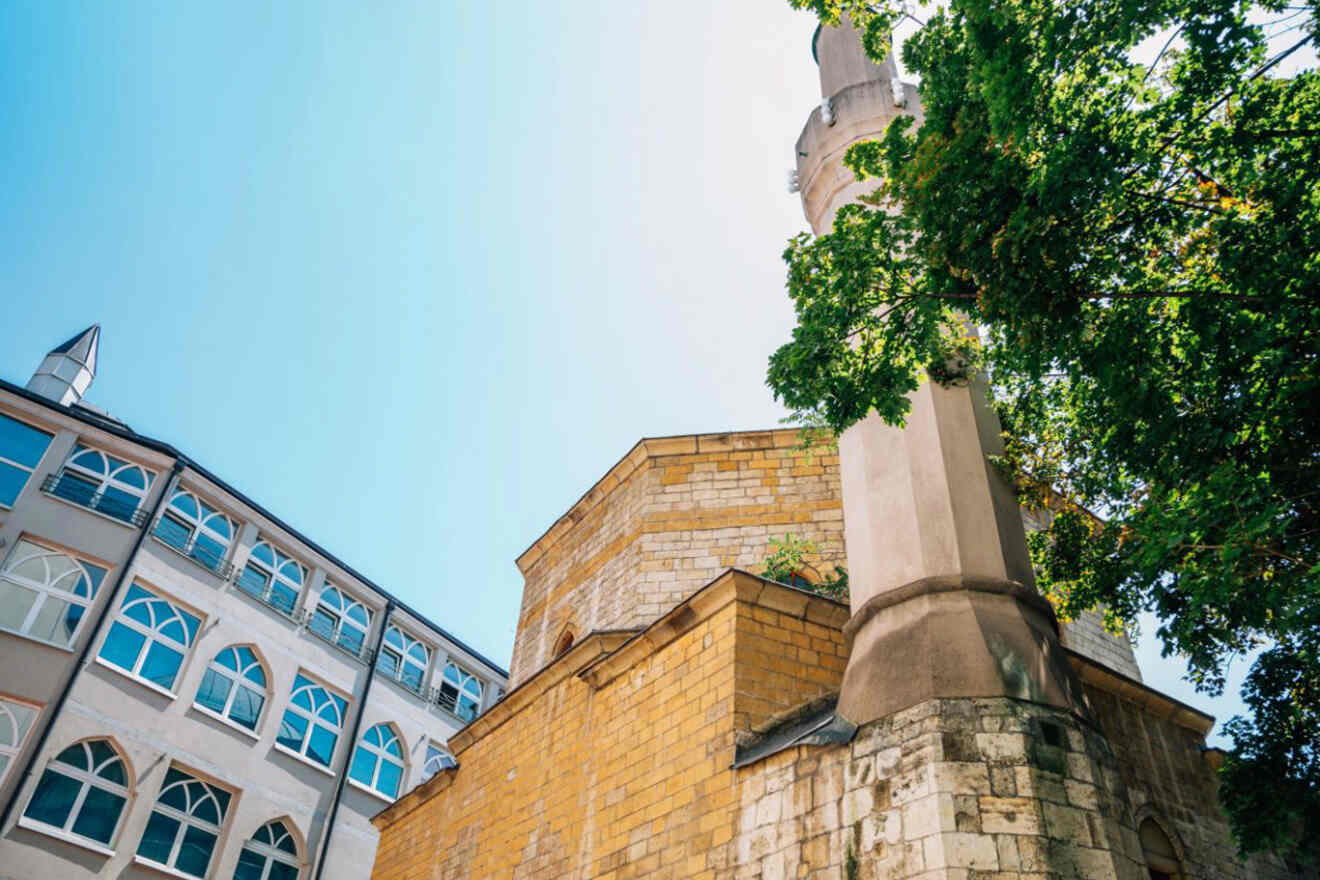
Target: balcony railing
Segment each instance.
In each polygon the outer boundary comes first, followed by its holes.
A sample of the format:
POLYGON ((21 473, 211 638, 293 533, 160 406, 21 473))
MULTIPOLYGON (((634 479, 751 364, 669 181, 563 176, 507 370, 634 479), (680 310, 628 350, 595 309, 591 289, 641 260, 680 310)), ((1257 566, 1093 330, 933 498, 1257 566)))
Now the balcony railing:
POLYGON ((324 617, 317 616, 314 609, 306 609, 304 621, 309 632, 347 654, 362 662, 368 662, 369 648, 365 645, 362 637, 343 627, 336 633, 334 626, 326 621, 324 617))
POLYGON ((429 701, 462 720, 469 723, 477 717, 480 711, 465 707, 458 702, 457 694, 446 692, 443 688, 430 688, 429 701))
POLYGON ((190 541, 181 546, 169 536, 158 528, 153 534, 156 539, 171 550, 197 564, 218 576, 223 580, 229 580, 234 570, 232 563, 224 559, 223 555, 210 548, 190 541))
POLYGON ((130 502, 113 496, 109 496, 98 490, 88 482, 64 473, 48 475, 41 485, 41 491, 46 494, 76 504, 134 526, 141 527, 147 522, 148 515, 137 500, 130 502))
POLYGON ((257 583, 243 576, 241 571, 232 579, 237 591, 261 603, 298 623, 306 622, 296 611, 297 594, 284 588, 276 589, 276 585, 271 583, 257 583))

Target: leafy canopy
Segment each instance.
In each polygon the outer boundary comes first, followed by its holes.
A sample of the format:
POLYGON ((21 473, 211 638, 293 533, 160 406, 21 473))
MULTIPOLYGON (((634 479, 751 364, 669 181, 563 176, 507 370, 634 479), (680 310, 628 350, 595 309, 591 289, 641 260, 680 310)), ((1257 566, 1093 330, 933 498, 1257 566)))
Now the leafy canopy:
MULTIPOLYGON (((1315 47, 1317 4, 1224 0, 949 0, 905 42, 902 61, 920 75, 924 124, 899 117, 878 141, 853 145, 844 161, 860 179, 876 181, 873 195, 840 211, 830 234, 793 238, 784 255, 799 326, 771 359, 767 382, 801 422, 841 430, 874 410, 891 425, 903 422, 910 392, 928 375, 943 381, 950 363, 974 360, 988 373, 1008 444, 1002 463, 1027 505, 1070 499, 1031 544, 1041 587, 1065 616, 1102 604, 1122 621, 1153 610, 1165 652, 1183 655, 1199 688, 1219 692, 1230 659, 1260 649, 1243 694, 1251 713, 1226 725, 1237 746, 1222 770, 1223 796, 1240 848, 1314 855, 1320 839, 1320 171, 1320 77, 1312 70, 1282 77, 1280 62, 1315 47), (983 329, 979 344, 957 331, 964 319, 983 329)), ((846 14, 864 31, 867 51, 879 61, 903 12, 899 4, 861 0, 789 0, 831 24, 846 14)))

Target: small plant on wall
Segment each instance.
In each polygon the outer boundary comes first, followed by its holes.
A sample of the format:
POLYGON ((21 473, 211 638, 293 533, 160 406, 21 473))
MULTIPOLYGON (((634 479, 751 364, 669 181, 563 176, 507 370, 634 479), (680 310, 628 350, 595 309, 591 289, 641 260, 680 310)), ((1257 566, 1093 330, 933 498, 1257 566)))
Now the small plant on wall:
POLYGON ((806 561, 807 556, 818 556, 818 549, 814 542, 788 533, 781 539, 770 538, 771 552, 763 562, 763 576, 768 579, 817 593, 838 601, 848 602, 848 575, 846 569, 836 564, 823 578, 815 580, 808 577, 805 572, 810 567, 806 561))

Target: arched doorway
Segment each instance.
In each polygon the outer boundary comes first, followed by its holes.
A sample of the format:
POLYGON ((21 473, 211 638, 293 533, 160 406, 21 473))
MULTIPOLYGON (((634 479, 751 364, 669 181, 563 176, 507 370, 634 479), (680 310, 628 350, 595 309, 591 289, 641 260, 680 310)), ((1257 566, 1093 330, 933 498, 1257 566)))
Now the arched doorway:
POLYGON ((1183 876, 1179 860, 1172 842, 1159 823, 1152 818, 1146 818, 1139 827, 1139 836, 1145 860, 1151 880, 1182 880, 1183 876))

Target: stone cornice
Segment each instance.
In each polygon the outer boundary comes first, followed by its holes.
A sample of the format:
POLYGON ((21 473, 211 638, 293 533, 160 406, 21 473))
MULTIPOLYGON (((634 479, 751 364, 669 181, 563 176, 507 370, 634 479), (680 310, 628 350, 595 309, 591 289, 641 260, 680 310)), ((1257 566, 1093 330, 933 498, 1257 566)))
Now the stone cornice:
POLYGON ((1084 683, 1122 699, 1135 703, 1157 716, 1194 731, 1202 736, 1208 735, 1214 725, 1214 717, 1135 680, 1114 671, 1071 649, 1065 649, 1068 659, 1084 683))
POLYGON ((799 429, 772 429, 768 430, 684 435, 642 439, 516 559, 516 564, 524 574, 596 507, 652 459, 666 456, 729 452, 792 447, 800 442, 799 429))

